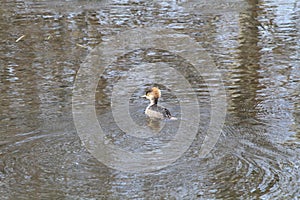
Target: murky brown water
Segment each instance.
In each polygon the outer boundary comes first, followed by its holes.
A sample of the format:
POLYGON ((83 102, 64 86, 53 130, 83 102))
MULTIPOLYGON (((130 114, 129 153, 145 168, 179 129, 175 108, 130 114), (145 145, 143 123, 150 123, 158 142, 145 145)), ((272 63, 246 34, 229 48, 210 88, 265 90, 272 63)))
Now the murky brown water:
MULTIPOLYGON (((0 3, 0 128, 0 189, 1 199, 295 199, 300 198, 299 184, 300 180, 299 162, 300 128, 300 56, 299 52, 300 38, 300 4, 296 0, 266 1, 196 1, 192 3, 176 1, 113 1, 113 3, 98 1, 35 1, 5 0, 0 3), (214 149, 204 158, 199 157, 199 150, 210 119, 210 98, 205 81, 195 74, 184 60, 161 50, 149 49, 138 49, 118 59, 108 67, 99 82, 96 93, 96 109, 98 120, 102 124, 109 142, 129 150, 139 150, 155 147, 156 140, 146 140, 148 146, 139 146, 139 140, 134 140, 117 130, 110 107, 112 87, 119 77, 133 79, 142 87, 137 87, 131 97, 129 108, 132 119, 141 126, 149 126, 157 132, 161 125, 147 120, 142 113, 147 103, 138 97, 144 93, 144 89, 153 83, 130 75, 130 66, 136 66, 137 74, 143 74, 141 66, 155 65, 155 63, 166 63, 182 73, 188 78, 197 94, 201 118, 198 133, 189 149, 177 160, 168 167, 152 172, 128 173, 108 168, 92 156, 81 142, 74 125, 72 113, 72 93, 77 72, 91 50, 117 33, 140 27, 156 27, 172 29, 195 39, 210 55, 222 75, 226 91, 227 110, 225 124, 218 142, 214 149), (26 36, 17 41, 22 35, 26 36)), ((176 81, 172 82, 165 73, 160 83, 163 90, 164 105, 168 106, 174 115, 180 117, 180 109, 176 93, 185 93, 189 96, 189 90, 177 90, 175 94, 168 86, 176 86, 176 81)), ((172 138, 172 131, 179 126, 174 122, 162 128, 164 141, 172 138)), ((154 67, 149 67, 145 74, 158 74, 154 67)), ((217 74, 211 73, 211 80, 217 74)))

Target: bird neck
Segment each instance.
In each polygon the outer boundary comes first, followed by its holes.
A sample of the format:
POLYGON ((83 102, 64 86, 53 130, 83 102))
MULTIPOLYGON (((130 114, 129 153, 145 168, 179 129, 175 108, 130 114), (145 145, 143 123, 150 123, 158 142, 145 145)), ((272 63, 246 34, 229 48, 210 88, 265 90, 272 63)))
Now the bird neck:
POLYGON ((150 104, 153 105, 157 105, 158 101, 158 98, 154 98, 150 100, 150 104))

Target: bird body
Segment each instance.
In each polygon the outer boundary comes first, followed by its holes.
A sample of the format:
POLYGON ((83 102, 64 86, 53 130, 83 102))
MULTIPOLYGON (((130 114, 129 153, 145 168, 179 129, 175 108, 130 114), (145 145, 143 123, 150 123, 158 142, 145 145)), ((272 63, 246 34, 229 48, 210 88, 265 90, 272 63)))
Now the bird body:
POLYGON ((150 104, 148 106, 145 111, 145 114, 151 118, 166 119, 174 119, 176 118, 172 117, 170 111, 166 108, 158 105, 158 100, 161 96, 161 92, 159 88, 155 87, 152 87, 152 88, 146 91, 146 95, 141 96, 144 97, 150 100, 150 104))

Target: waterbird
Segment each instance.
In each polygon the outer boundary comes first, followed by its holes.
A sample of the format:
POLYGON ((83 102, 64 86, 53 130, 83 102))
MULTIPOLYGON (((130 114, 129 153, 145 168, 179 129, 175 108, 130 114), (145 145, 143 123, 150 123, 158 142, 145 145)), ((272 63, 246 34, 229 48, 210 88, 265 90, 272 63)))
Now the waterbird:
POLYGON ((145 114, 151 118, 164 119, 168 119, 175 120, 178 118, 172 117, 172 116, 170 112, 167 108, 158 105, 158 100, 161 96, 161 90, 157 87, 152 87, 152 88, 147 90, 145 95, 141 96, 142 97, 147 99, 150 100, 150 103, 145 110, 145 114))

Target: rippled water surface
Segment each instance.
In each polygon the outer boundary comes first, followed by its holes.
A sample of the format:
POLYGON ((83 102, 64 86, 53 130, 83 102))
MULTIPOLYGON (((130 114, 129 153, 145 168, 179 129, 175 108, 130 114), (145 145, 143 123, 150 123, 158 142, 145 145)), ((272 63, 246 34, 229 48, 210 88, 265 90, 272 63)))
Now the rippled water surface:
MULTIPOLYGON (((37 1, 5 0, 0 3, 0 187, 1 199, 296 199, 300 198, 300 124, 300 4, 297 0, 232 1, 147 1, 140 0, 92 1, 37 1), (190 130, 198 130, 187 149, 166 166, 153 171, 126 172, 109 167, 89 152, 87 146, 96 148, 95 143, 87 144, 77 131, 71 110, 85 106, 83 102, 89 97, 85 88, 74 94, 76 80, 80 76, 79 69, 86 66, 87 59, 98 47, 106 42, 113 42, 112 37, 125 31, 130 31, 138 28, 164 29, 177 32, 174 37, 186 35, 203 48, 218 70, 207 71, 201 74, 175 48, 172 52, 162 48, 141 48, 125 51, 106 66, 99 65, 96 71, 90 70, 91 76, 82 77, 88 87, 94 74, 98 75, 93 102, 97 119, 104 132, 104 143, 116 146, 128 152, 156 152, 160 160, 160 145, 167 144, 174 138, 175 143, 182 147, 186 140, 176 138, 177 131, 200 113, 200 121, 189 125, 190 130), (148 102, 140 97, 150 85, 158 85, 162 90, 161 104, 168 107, 178 121, 152 121, 143 114, 148 102), (227 116, 216 144, 205 157, 201 156, 201 149, 212 121, 215 121, 213 95, 220 97, 226 110, 215 116, 227 116), (134 123, 148 132, 132 133, 122 129, 115 114, 122 113, 123 109, 115 107, 114 94, 128 106, 127 114, 134 123), (217 88, 224 87, 226 92, 225 96, 218 96, 217 88), (184 107, 196 110, 188 115, 183 114, 184 107), (181 77, 189 84, 183 87, 181 77), (120 82, 127 86, 122 88, 120 82), (218 81, 221 74, 222 82, 218 81), (97 70, 104 69, 103 73, 97 70)), ((129 165, 147 168, 149 163, 141 163, 137 158, 129 165)), ((87 127, 91 120, 87 118, 80 122, 87 127)), ((104 154, 106 160, 113 160, 113 154, 104 154)), ((174 41, 166 46, 180 45, 182 41, 174 41)), ((170 154, 179 148, 169 148, 170 154)), ((126 161, 128 157, 123 157, 120 161, 126 161)), ((197 51, 191 46, 190 52, 197 51)), ((141 34, 141 39, 149 37, 141 34)), ((165 39, 162 35, 157 40, 165 39)), ((181 133, 189 135, 189 131, 181 133)))

